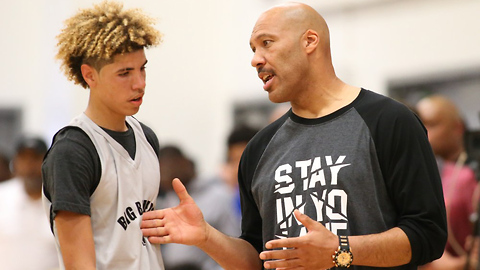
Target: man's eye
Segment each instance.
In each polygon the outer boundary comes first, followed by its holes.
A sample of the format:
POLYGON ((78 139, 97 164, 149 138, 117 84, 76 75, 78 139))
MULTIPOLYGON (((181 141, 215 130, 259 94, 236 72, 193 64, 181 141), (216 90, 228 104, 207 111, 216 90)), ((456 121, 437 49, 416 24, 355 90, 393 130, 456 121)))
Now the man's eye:
POLYGON ((271 40, 264 40, 263 43, 264 46, 268 46, 271 42, 271 40))
POLYGON ((128 75, 130 73, 128 72, 123 72, 125 73, 120 73, 119 76, 124 77, 128 75))

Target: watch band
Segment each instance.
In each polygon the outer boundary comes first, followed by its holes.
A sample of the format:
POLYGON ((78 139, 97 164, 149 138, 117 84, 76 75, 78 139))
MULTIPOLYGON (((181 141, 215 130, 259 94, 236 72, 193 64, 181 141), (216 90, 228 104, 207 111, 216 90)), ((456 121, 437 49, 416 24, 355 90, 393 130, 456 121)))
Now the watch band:
POLYGON ((339 240, 339 244, 338 249, 332 256, 334 266, 337 267, 346 268, 350 267, 351 264, 353 260, 353 255, 350 249, 348 238, 348 236, 338 236, 339 240))
POLYGON ((338 237, 339 239, 339 246, 341 250, 350 250, 348 236, 343 236, 343 235, 338 237))

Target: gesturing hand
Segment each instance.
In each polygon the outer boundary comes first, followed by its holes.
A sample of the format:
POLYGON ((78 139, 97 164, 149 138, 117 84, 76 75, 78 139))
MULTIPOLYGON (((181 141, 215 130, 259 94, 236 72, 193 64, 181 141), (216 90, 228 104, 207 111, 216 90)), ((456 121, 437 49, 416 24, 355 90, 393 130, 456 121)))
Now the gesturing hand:
POLYGON ((294 211, 295 217, 304 225, 308 232, 305 236, 272 240, 266 243, 266 249, 279 249, 275 250, 264 251, 260 255, 260 259, 265 260, 271 260, 264 263, 266 269, 327 269, 333 267, 332 255, 338 246, 338 238, 320 223, 301 213, 297 210, 294 211))
POLYGON ((148 238, 150 242, 155 244, 176 243, 188 245, 198 245, 206 241, 207 237, 207 225, 200 210, 192 198, 188 193, 185 187, 178 178, 175 178, 172 183, 174 189, 180 201, 178 206, 170 208, 151 211, 143 213, 143 219, 141 224, 141 228, 144 236, 148 238))

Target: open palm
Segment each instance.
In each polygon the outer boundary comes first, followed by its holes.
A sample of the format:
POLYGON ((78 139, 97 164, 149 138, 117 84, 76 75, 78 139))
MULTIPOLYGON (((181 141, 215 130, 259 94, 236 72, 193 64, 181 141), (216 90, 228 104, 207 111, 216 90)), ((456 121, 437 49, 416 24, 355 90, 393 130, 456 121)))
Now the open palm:
POLYGON ((207 225, 200 210, 194 201, 188 193, 185 187, 177 177, 172 183, 174 189, 180 201, 179 205, 171 208, 157 210, 144 213, 141 228, 144 236, 148 238, 151 243, 158 244, 175 243, 189 245, 198 245, 207 240, 207 225))

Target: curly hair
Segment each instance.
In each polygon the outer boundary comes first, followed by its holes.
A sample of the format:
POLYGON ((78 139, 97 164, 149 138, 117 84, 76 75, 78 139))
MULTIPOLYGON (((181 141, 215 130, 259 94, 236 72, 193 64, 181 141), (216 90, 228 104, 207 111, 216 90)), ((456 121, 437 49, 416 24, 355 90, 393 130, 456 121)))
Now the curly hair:
POLYGON ((123 5, 119 3, 108 1, 104 1, 98 5, 94 5, 93 8, 80 10, 77 14, 65 21, 65 27, 57 37, 58 43, 57 42, 58 51, 56 58, 61 61, 61 68, 69 80, 87 89, 88 85, 82 76, 81 69, 81 64, 88 64, 94 67, 98 71, 106 64, 113 62, 113 57, 118 54, 128 53, 140 49, 158 45, 161 41, 162 36, 160 32, 153 27, 155 20, 144 14, 138 9, 123 10, 123 5))

